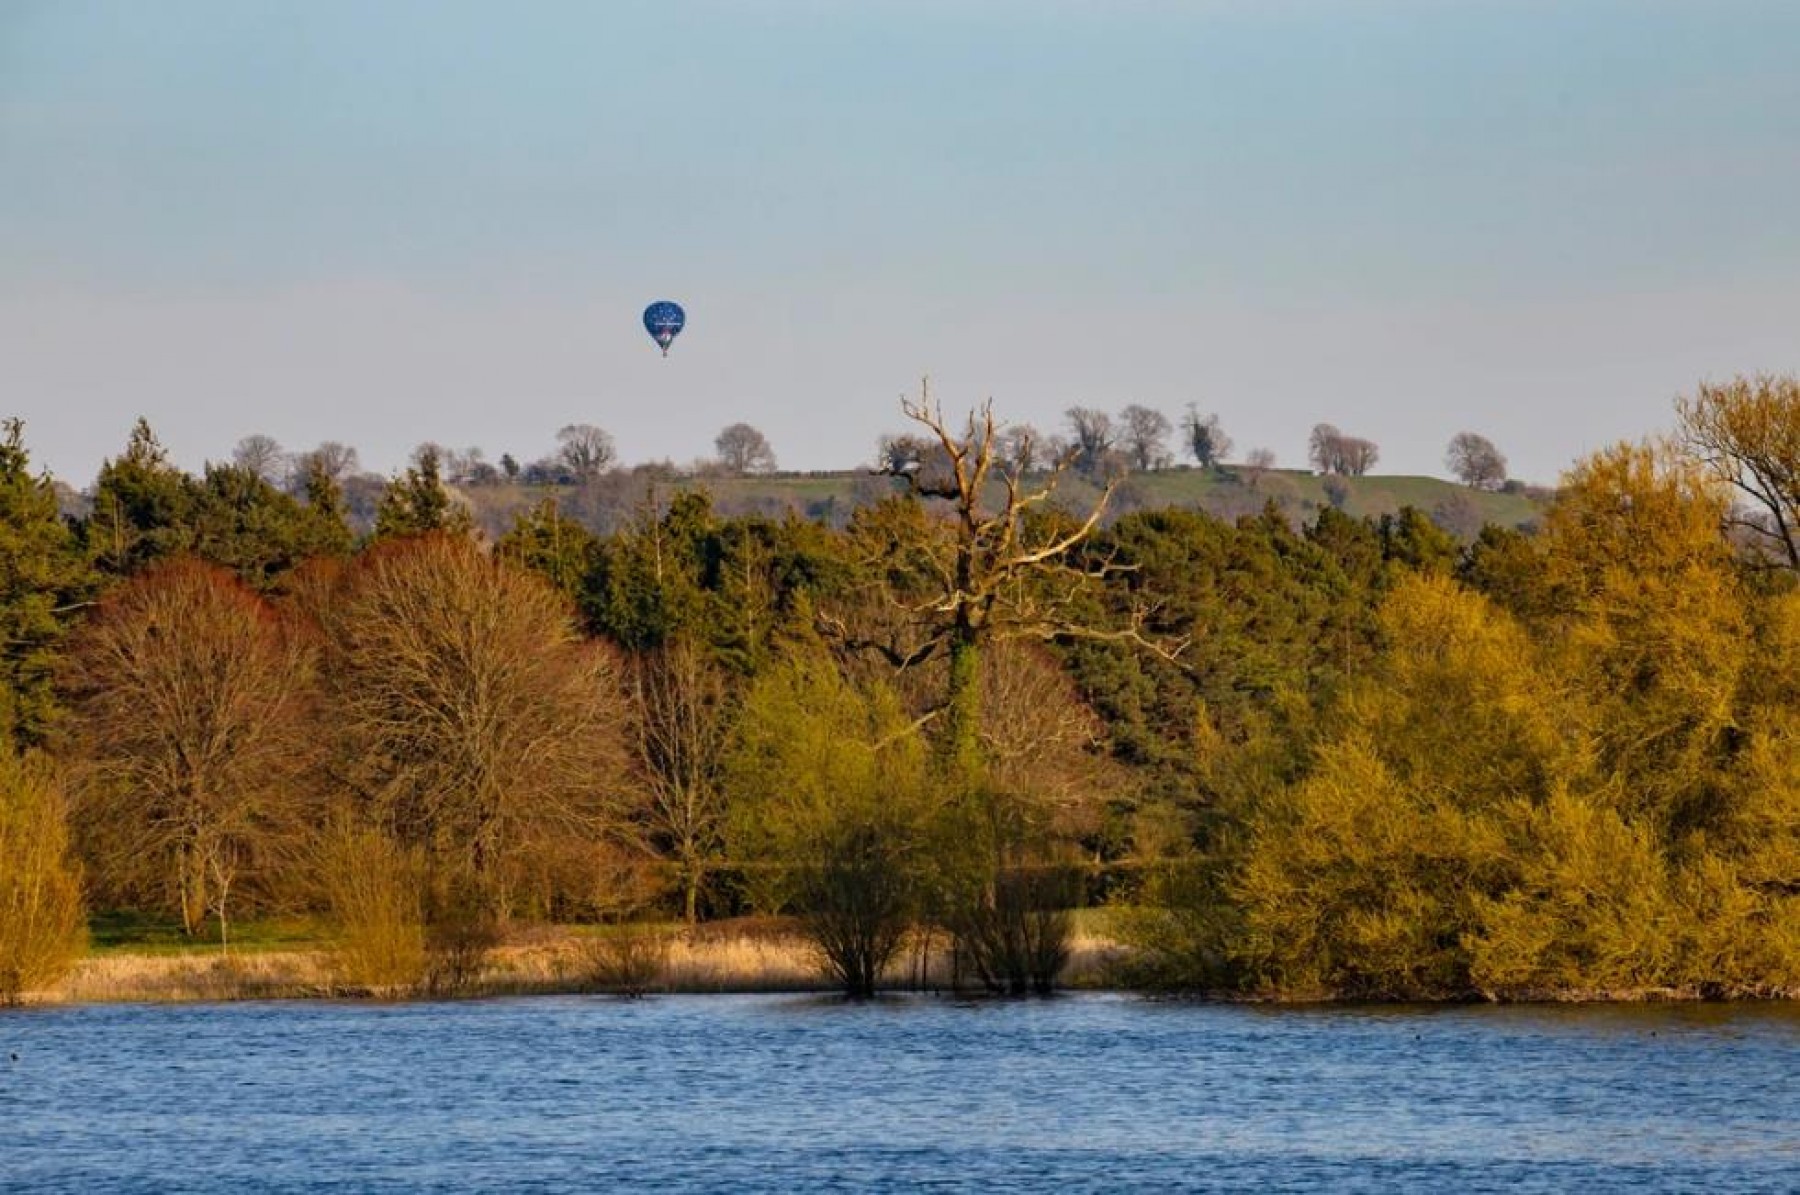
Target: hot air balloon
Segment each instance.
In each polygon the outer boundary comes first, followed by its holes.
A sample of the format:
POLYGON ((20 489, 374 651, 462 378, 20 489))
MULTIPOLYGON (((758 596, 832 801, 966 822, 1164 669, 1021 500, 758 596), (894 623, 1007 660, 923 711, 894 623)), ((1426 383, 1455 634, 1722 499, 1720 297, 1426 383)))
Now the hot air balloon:
POLYGON ((643 323, 646 330, 661 348, 665 358, 673 340, 683 329, 686 315, 680 305, 671 301, 662 300, 650 304, 643 313, 643 323))

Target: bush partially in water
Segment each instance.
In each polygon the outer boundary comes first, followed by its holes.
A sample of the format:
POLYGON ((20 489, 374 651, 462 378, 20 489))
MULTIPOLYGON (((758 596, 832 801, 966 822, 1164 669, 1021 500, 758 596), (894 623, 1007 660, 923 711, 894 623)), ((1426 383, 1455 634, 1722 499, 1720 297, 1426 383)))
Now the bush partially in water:
POLYGON ((635 997, 647 993, 663 982, 667 972, 671 948, 670 936, 655 927, 639 926, 622 926, 613 931, 582 939, 579 946, 580 964, 586 984, 600 991, 635 997))
POLYGON ((434 899, 425 928, 425 986, 435 995, 457 995, 468 991, 480 977, 494 949, 502 943, 503 935, 499 924, 483 904, 471 894, 452 889, 451 894, 434 899))
POLYGON ((761 677, 744 702, 727 774, 735 802, 729 835, 735 856, 769 878, 757 886, 772 903, 761 912, 792 909, 818 952, 824 970, 852 997, 869 997, 918 918, 933 868, 927 832, 934 802, 926 778, 924 744, 890 690, 848 682, 828 658, 797 658, 761 677))
POLYGON ((65 975, 86 946, 86 931, 78 874, 70 855, 63 797, 53 778, 37 764, 19 759, 8 749, 0 752, 0 1003, 14 1003, 23 993, 49 985, 65 975))
POLYGON ((965 892, 946 918, 953 932, 959 967, 965 964, 988 991, 1004 995, 1050 994, 1070 959, 1073 930, 1072 908, 1078 901, 1081 875, 1072 867, 1047 864, 999 867, 979 890, 965 892))

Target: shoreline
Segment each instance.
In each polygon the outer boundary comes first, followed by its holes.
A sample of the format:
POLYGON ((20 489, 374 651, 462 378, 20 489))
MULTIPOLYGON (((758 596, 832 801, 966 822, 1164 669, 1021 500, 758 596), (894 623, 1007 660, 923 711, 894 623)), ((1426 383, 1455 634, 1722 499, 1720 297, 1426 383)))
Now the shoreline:
MULTIPOLYGON (((379 993, 338 979, 330 946, 275 947, 227 952, 199 946, 173 952, 117 948, 87 955, 57 985, 24 995, 21 1005, 40 1007, 127 1003, 188 1003, 329 999, 399 1002, 547 995, 607 994, 625 996, 779 993, 832 994, 839 989, 819 965, 815 951, 798 933, 783 929, 743 930, 703 926, 655 935, 656 957, 646 965, 641 958, 629 973, 610 972, 596 944, 610 940, 569 930, 538 929, 491 950, 476 973, 452 989, 422 985, 379 993)), ((1077 932, 1059 989, 1129 993, 1155 1000, 1245 1004, 1295 1008, 1365 1005, 1597 1005, 1786 1003, 1800 1001, 1800 991, 1722 993, 1704 986, 1550 990, 1406 1000, 1273 995, 1226 991, 1145 989, 1121 981, 1121 969, 1136 951, 1111 936, 1077 932)), ((885 973, 880 992, 984 996, 979 985, 957 984, 943 942, 929 935, 910 945, 885 973)))
MULTIPOLYGON (((215 947, 194 947, 172 952, 117 948, 84 956, 62 980, 46 989, 25 994, 22 1003, 32 1006, 305 999, 419 1000, 533 995, 620 994, 830 993, 839 990, 818 962, 815 950, 798 933, 782 930, 735 931, 701 927, 656 936, 653 958, 621 962, 595 946, 609 939, 562 931, 533 930, 525 939, 493 947, 476 973, 453 989, 418 987, 381 993, 343 982, 336 974, 331 946, 281 947, 223 952, 215 947)), ((883 992, 957 992, 942 939, 933 935, 908 946, 884 974, 883 992)), ((1114 970, 1132 952, 1112 938, 1076 933, 1061 986, 1073 990, 1111 990, 1114 970)))

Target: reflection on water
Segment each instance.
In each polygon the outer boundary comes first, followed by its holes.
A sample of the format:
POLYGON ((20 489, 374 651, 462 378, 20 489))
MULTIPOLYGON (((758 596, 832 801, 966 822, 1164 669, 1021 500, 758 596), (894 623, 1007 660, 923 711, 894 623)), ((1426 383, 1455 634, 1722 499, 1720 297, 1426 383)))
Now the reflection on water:
POLYGON ((68 1191, 764 1189, 1203 1190, 1800 1190, 1800 1009, 1760 1006, 1277 1009, 1081 996, 1034 1002, 961 1003, 919 996, 860 1005, 792 996, 703 996, 630 1001, 572 998, 396 1005, 311 1003, 46 1009, 0 1016, 0 1188, 68 1191))

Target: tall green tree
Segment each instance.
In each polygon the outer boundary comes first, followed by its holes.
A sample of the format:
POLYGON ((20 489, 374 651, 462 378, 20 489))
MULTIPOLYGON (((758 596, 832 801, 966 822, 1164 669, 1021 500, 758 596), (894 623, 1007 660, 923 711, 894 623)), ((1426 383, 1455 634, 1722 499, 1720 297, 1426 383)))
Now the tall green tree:
POLYGON ((473 520, 469 510, 453 496, 442 479, 440 454, 434 447, 426 446, 420 450, 414 463, 387 483, 377 506, 374 535, 378 540, 438 531, 464 536, 473 530, 473 520))
POLYGON ((283 577, 303 561, 314 556, 346 554, 351 536, 334 499, 335 488, 328 478, 309 473, 308 486, 316 504, 305 504, 275 487, 247 466, 209 464, 198 481, 189 480, 194 554, 231 570, 252 587, 265 591, 277 587, 283 577))
POLYGON ((60 515, 53 483, 47 476, 32 474, 20 419, 0 422, 0 738, 26 746, 42 744, 57 710, 53 674, 63 635, 80 602, 91 592, 94 579, 74 535, 60 515))
POLYGON ((503 558, 543 576, 573 602, 582 603, 601 543, 587 528, 560 512, 554 499, 547 498, 517 515, 513 527, 497 544, 497 553, 503 558))
POLYGON ((97 479, 92 511, 81 525, 82 538, 98 569, 115 576, 130 575, 147 564, 194 548, 194 494, 184 474, 172 463, 146 420, 138 419, 122 456, 104 462, 97 479))
POLYGON ((931 838, 936 803, 928 782, 928 750, 891 692, 849 683, 829 658, 816 653, 793 655, 764 673, 745 697, 725 770, 732 799, 728 836, 732 856, 752 877, 755 897, 764 908, 789 908, 797 912, 830 971, 850 996, 868 997, 926 907, 937 857, 931 838))
POLYGON ((717 524, 709 497, 702 492, 677 492, 660 512, 646 500, 627 527, 601 545, 590 585, 589 619, 595 628, 631 650, 646 650, 686 633, 703 640, 711 638, 704 624, 706 609, 704 578, 717 524))

